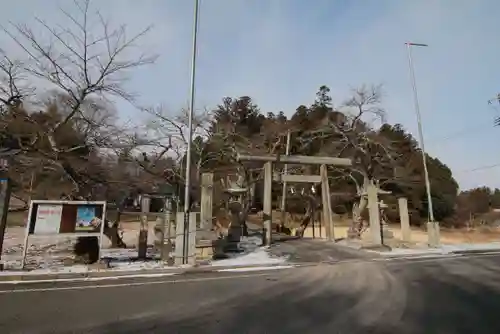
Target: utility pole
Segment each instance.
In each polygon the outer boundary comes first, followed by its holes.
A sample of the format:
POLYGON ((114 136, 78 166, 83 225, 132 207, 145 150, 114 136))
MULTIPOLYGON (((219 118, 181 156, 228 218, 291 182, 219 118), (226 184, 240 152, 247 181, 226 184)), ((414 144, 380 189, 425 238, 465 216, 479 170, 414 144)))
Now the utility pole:
MULTIPOLYGON (((280 231, 278 232, 282 232, 281 231, 285 225, 286 221, 286 202, 287 186, 287 182, 283 181, 282 189, 281 206, 281 218, 280 231)), ((290 152, 291 131, 289 129, 287 133, 286 148, 286 153, 285 151, 286 156, 289 156, 290 152)), ((286 163, 284 166, 284 175, 287 175, 288 171, 288 166, 286 163)))
POLYGON ((429 245, 433 246, 438 246, 439 242, 439 225, 435 221, 431 191, 431 187, 429 177, 427 165, 422 123, 420 110, 417 89, 412 56, 412 47, 428 47, 428 44, 406 42, 407 49, 408 61, 410 74, 413 91, 414 102, 414 106, 417 120, 419 140, 420 144, 423 162, 424 174, 428 205, 428 225, 427 225, 429 237, 429 245))
POLYGON ((184 232, 183 236, 184 240, 183 247, 183 264, 188 264, 188 251, 189 233, 190 205, 191 207, 190 199, 191 177, 191 160, 193 123, 193 119, 195 103, 196 68, 197 42, 198 24, 199 4, 199 0, 195 0, 194 7, 194 20, 193 25, 192 48, 191 71, 190 93, 190 97, 188 115, 188 127, 186 161, 185 189, 184 200, 184 232))
MULTIPOLYGON (((11 190, 9 177, 8 174, 10 162, 10 156, 8 154, 4 156, 0 156, 0 261, 3 248, 4 237, 7 224, 7 219, 10 200, 10 190, 11 190)), ((3 264, 4 263, 0 262, 0 271, 3 271, 3 264)))

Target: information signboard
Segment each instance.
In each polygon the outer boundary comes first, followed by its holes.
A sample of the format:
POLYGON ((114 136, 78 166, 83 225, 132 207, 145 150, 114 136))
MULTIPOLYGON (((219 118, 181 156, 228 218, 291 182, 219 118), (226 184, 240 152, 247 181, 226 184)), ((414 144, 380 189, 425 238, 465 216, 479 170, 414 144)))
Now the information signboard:
POLYGON ((55 237, 59 236, 80 237, 94 236, 99 238, 99 255, 101 250, 104 227, 106 208, 106 201, 78 201, 56 200, 34 200, 30 202, 23 253, 22 267, 24 267, 30 237, 55 237))
POLYGON ((59 233, 61 223, 61 219, 63 206, 58 204, 42 204, 38 206, 36 214, 34 230, 34 234, 40 235, 55 234, 59 233))
POLYGON ((98 216, 97 207, 92 205, 78 205, 77 208, 77 213, 76 220, 75 231, 94 231, 101 225, 101 220, 98 216))

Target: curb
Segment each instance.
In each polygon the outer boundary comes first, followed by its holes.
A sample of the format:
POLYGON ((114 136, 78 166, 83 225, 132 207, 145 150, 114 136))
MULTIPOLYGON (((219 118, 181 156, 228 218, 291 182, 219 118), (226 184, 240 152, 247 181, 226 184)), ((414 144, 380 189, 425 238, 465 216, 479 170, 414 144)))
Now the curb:
POLYGON ((450 252, 423 252, 417 253, 411 254, 413 253, 399 254, 391 254, 387 252, 385 254, 383 253, 379 253, 379 254, 382 259, 401 258, 416 258, 424 256, 427 257, 440 257, 445 256, 451 254, 450 252))
POLYGON ((475 254, 479 255, 484 254, 484 255, 489 254, 500 254, 500 249, 483 249, 481 250, 476 249, 472 250, 458 250, 452 251, 430 252, 424 252, 413 254, 410 253, 406 254, 395 254, 385 253, 386 255, 379 253, 383 259, 384 258, 388 259, 407 258, 434 257, 436 258, 449 256, 454 255, 464 255, 471 254, 471 255, 475 254))
POLYGON ((461 250, 451 251, 446 254, 491 254, 500 253, 500 249, 496 248, 498 249, 485 249, 479 250, 481 249, 465 250, 461 250))
POLYGON ((144 278, 156 276, 187 275, 210 273, 225 271, 249 271, 270 270, 285 269, 306 266, 294 263, 281 263, 283 264, 263 265, 231 266, 202 266, 186 268, 162 268, 122 271, 109 270, 95 271, 76 273, 54 273, 32 274, 28 272, 24 273, 17 273, 10 275, 0 275, 0 284, 5 283, 26 283, 40 281, 54 281, 83 280, 87 279, 100 278, 104 279, 109 278, 117 279, 138 278, 144 278))

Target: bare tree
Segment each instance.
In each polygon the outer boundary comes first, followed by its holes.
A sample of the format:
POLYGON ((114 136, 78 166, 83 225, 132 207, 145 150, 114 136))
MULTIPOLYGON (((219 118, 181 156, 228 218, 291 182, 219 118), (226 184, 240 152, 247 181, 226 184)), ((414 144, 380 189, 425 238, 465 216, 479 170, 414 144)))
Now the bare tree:
POLYGON ((0 112, 6 108, 15 106, 21 102, 28 92, 26 86, 25 77, 23 69, 23 65, 20 61, 11 59, 1 48, 0 51, 0 112))
POLYGON ((385 111, 381 106, 381 99, 382 95, 380 86, 363 86, 352 91, 352 96, 344 103, 343 108, 344 113, 336 119, 329 122, 329 130, 322 130, 324 136, 335 136, 336 140, 332 144, 323 146, 325 151, 331 153, 336 152, 339 157, 350 157, 353 161, 353 166, 348 169, 331 168, 333 179, 343 179, 354 184, 356 191, 357 202, 353 207, 353 223, 350 232, 359 236, 363 229, 363 214, 368 205, 366 194, 368 185, 373 184, 379 186, 388 179, 381 180, 379 176, 388 174, 382 172, 394 169, 396 159, 394 143, 392 143, 382 136, 370 125, 376 120, 385 121, 385 111))
MULTIPOLYGON (((23 151, 37 151, 47 159, 60 166, 75 183, 75 191, 78 192, 79 184, 69 160, 65 158, 65 153, 73 152, 81 148, 76 146, 64 147, 58 143, 57 136, 65 126, 73 126, 85 136, 85 145, 97 149, 112 145, 113 137, 122 132, 114 123, 113 115, 105 112, 110 108, 102 108, 102 103, 113 97, 133 101, 134 95, 125 88, 126 76, 134 69, 154 62, 156 57, 133 51, 139 41, 150 31, 151 26, 133 35, 127 34, 126 24, 114 28, 99 12, 92 9, 90 0, 75 0, 71 11, 60 9, 69 22, 66 26, 51 24, 40 18, 35 18, 39 26, 35 28, 22 24, 10 23, 10 27, 3 27, 3 31, 12 38, 24 52, 28 59, 20 63, 5 57, 0 68, 8 80, 1 92, 5 97, 1 100, 6 104, 24 96, 20 90, 20 79, 24 76, 32 82, 39 82, 37 98, 42 96, 40 87, 49 85, 48 91, 57 91, 57 102, 62 112, 56 121, 45 123, 43 129, 39 128, 29 142, 23 141, 23 151), (40 153, 40 143, 45 140, 49 143, 48 150, 40 153), (40 31, 50 37, 44 39, 40 31)), ((21 114, 29 124, 38 125, 33 113, 26 112, 21 114)))
MULTIPOLYGON (((149 168, 155 167, 160 160, 166 156, 170 157, 181 170, 186 153, 188 141, 187 142, 188 128, 188 109, 183 109, 178 113, 170 116, 168 112, 164 107, 147 109, 145 110, 153 117, 147 127, 149 135, 143 142, 153 147, 152 158, 149 162, 149 168)), ((206 150, 206 145, 208 140, 212 135, 210 129, 211 113, 205 110, 194 114, 192 125, 192 141, 191 145, 192 153, 192 161, 195 167, 193 171, 194 181, 198 180, 203 167, 208 163, 212 161, 216 161, 220 158, 218 152, 210 152, 206 150)), ((180 179, 184 179, 184 175, 178 175, 180 179)))

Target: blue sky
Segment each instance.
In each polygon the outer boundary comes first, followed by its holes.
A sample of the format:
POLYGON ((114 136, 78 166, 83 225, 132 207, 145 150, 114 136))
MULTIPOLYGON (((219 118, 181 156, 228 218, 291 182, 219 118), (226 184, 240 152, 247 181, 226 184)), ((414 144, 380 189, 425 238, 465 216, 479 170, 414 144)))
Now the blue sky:
MULTIPOLYGON (((500 91, 500 68, 497 63, 500 58, 499 21, 500 2, 493 0, 308 0, 201 0, 196 106, 200 109, 213 106, 224 96, 251 95, 264 112, 284 110, 290 116, 298 105, 311 103, 318 86, 325 84, 331 88, 334 102, 340 105, 351 88, 365 83, 384 84, 384 102, 390 123, 402 123, 410 132, 417 134, 404 42, 408 40, 430 44, 429 48, 414 50, 414 56, 427 150, 451 167, 462 188, 481 185, 500 186, 500 168, 469 171, 478 167, 500 163, 500 149, 496 144, 500 138, 500 128, 493 128, 492 119, 500 114, 500 109, 488 105, 487 101, 500 91)), ((129 87, 139 94, 141 103, 163 104, 174 112, 187 104, 189 92, 191 37, 194 0, 102 0, 93 2, 116 23, 127 23, 130 30, 137 31, 152 23, 155 29, 141 42, 145 48, 160 55, 157 64, 134 73, 129 87)), ((34 24, 32 18, 36 15, 49 21, 60 22, 61 16, 56 9, 60 4, 69 9, 69 0, 18 0, 5 2, 0 13, 0 22, 14 21, 34 24)), ((125 104, 118 104, 123 115, 142 117, 125 104)), ((0 33, 0 43, 4 49, 11 44, 0 33)))

